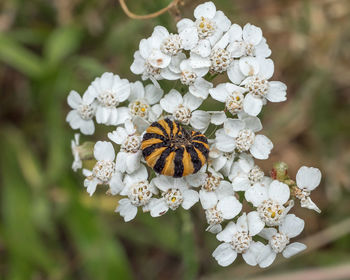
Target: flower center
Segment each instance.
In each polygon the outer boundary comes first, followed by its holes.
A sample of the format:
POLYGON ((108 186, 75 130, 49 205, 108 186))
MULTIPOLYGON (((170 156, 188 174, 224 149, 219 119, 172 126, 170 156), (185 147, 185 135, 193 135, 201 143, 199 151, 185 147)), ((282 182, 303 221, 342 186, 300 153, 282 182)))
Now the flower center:
POLYGON ((119 101, 117 97, 114 92, 110 91, 106 91, 101 93, 100 94, 97 98, 97 99, 101 105, 102 104, 105 107, 116 107, 119 103, 119 101))
POLYGON ((252 145, 253 145, 255 136, 254 132, 248 129, 244 129, 240 131, 236 139, 236 147, 240 153, 241 152, 248 151, 252 145))
POLYGON ((286 213, 285 212, 285 207, 274 200, 269 199, 264 201, 263 201, 261 205, 258 206, 257 210, 261 219, 265 222, 266 225, 271 226, 276 226, 280 225, 286 213))
POLYGON ((166 192, 162 194, 166 202, 170 209, 174 210, 178 208, 181 204, 183 201, 183 196, 180 190, 172 188, 173 189, 170 189, 166 192))
POLYGON ((253 183, 254 183, 258 182, 262 180, 264 176, 264 172, 261 169, 261 168, 256 165, 249 171, 248 175, 248 179, 253 183))
POLYGON ((160 47, 161 51, 165 54, 172 56, 176 55, 177 54, 181 51, 182 47, 182 41, 179 35, 177 34, 170 34, 170 36, 165 39, 162 43, 160 47))
POLYGON ((243 102, 244 98, 243 94, 242 94, 238 92, 232 92, 231 94, 227 96, 225 105, 226 105, 227 110, 233 115, 242 110, 243 106, 243 102))
POLYGON ((112 176, 115 170, 115 163, 112 161, 98 160, 94 167, 92 171, 95 177, 104 183, 108 183, 112 176))
POLYGON ((252 79, 249 80, 245 86, 249 92, 253 94, 254 96, 263 98, 264 97, 265 97, 268 91, 269 87, 268 81, 265 79, 263 79, 258 76, 253 76, 252 79))
POLYGON ((215 191, 220 184, 221 180, 222 179, 218 176, 212 175, 214 174, 209 173, 207 176, 205 181, 203 185, 202 186, 203 189, 209 192, 210 191, 215 191))
POLYGON ((208 209, 205 212, 206 217, 208 225, 214 225, 219 224, 224 220, 223 217, 223 213, 221 211, 217 210, 216 205, 215 207, 208 209))
POLYGON ((190 121, 192 115, 191 110, 186 107, 185 107, 181 104, 176 110, 173 114, 173 115, 175 119, 183 124, 187 125, 191 122, 190 121))
POLYGON ((161 68, 157 68, 151 65, 150 63, 146 62, 145 65, 145 73, 147 73, 146 77, 147 76, 151 76, 156 77, 160 75, 161 68))
POLYGON ((255 49, 254 45, 249 43, 245 43, 245 52, 247 56, 255 56, 255 49))
POLYGON ((122 150, 129 153, 135 153, 139 150, 141 143, 141 141, 140 136, 134 135, 132 135, 128 137, 127 138, 125 141, 121 146, 121 150, 122 150))
POLYGON ((237 231, 234 235, 231 242, 230 243, 234 250, 238 253, 242 253, 246 252, 247 249, 249 249, 252 239, 252 238, 248 233, 247 231, 237 231))
POLYGON ((189 85, 193 85, 195 81, 197 78, 197 74, 195 72, 185 70, 181 73, 180 82, 181 80, 182 84, 189 85))
POLYGON ((140 100, 137 100, 129 104, 129 108, 131 112, 132 115, 142 117, 142 118, 147 117, 150 106, 146 103, 140 100))
POLYGON ((95 111, 94 107, 91 105, 84 104, 80 104, 77 109, 80 116, 83 120, 90 120, 94 117, 95 111))
POLYGON ((216 26, 215 22, 207 18, 202 17, 198 19, 197 19, 195 23, 196 25, 199 38, 203 39, 208 37, 212 35, 214 32, 216 28, 216 26))
POLYGON ((131 186, 131 190, 128 196, 132 204, 138 207, 139 206, 143 206, 147 204, 150 200, 152 196, 152 193, 150 189, 150 185, 149 185, 148 181, 141 181, 131 186))
POLYGON ((230 56, 229 52, 226 50, 225 49, 217 48, 211 52, 210 58, 211 64, 210 71, 214 73, 221 73, 227 70, 232 61, 232 59, 230 56))
POLYGON ((288 243, 289 245, 289 237, 287 236, 283 233, 278 233, 274 235, 273 235, 271 239, 269 240, 269 244, 273 250, 273 251, 277 253, 281 253, 285 248, 288 243))

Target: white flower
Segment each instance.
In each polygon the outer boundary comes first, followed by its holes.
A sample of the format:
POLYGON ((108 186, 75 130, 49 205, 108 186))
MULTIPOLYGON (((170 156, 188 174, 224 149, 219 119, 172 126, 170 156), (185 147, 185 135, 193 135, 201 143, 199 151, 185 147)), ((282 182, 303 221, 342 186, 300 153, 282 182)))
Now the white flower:
POLYGON ((270 266, 276 257, 277 253, 281 253, 285 258, 289 258, 298 253, 306 249, 306 245, 298 242, 290 243, 290 238, 295 237, 301 233, 304 227, 304 221, 293 214, 288 214, 282 223, 279 227, 279 232, 274 228, 266 228, 261 231, 259 235, 268 240, 268 247, 263 249, 263 251, 259 260, 259 266, 263 268, 270 266))
POLYGON ((252 237, 259 233, 264 228, 264 224, 260 222, 255 212, 250 212, 247 216, 245 212, 238 219, 236 224, 230 221, 223 231, 217 234, 217 239, 224 242, 216 248, 212 255, 217 261, 220 266, 228 266, 234 262, 238 254, 242 254, 243 258, 247 264, 254 266, 258 264, 262 250, 265 246, 260 242, 256 242, 252 240, 252 237))
POLYGON ((203 100, 200 98, 198 98, 189 93, 186 94, 182 97, 180 93, 176 90, 172 89, 169 93, 165 95, 163 99, 160 100, 160 104, 163 110, 169 113, 171 113, 174 119, 185 125, 191 125, 194 129, 203 131, 206 130, 209 125, 210 121, 210 116, 208 112, 200 110, 195 110, 202 104, 203 100))
POLYGON ((236 197, 231 184, 227 181, 223 180, 223 176, 219 173, 215 172, 213 169, 209 168, 206 178, 199 193, 200 201, 202 205, 203 209, 205 209, 206 216, 209 226, 207 230, 213 233, 220 232, 222 228, 220 224, 225 220, 231 219, 238 215, 242 208, 242 204, 238 201, 236 197))
POLYGON ((159 175, 153 179, 152 182, 162 193, 162 197, 158 199, 152 199, 149 205, 149 210, 152 217, 157 217, 162 215, 166 213, 169 209, 176 210, 180 205, 186 210, 190 209, 199 199, 197 191, 190 189, 186 181, 182 178, 175 178, 163 175, 159 175))
POLYGON ((102 76, 95 79, 88 88, 87 92, 85 93, 87 101, 91 102, 96 99, 97 101, 96 119, 97 123, 108 125, 117 125, 123 123, 128 117, 126 108, 117 108, 121 102, 124 102, 129 97, 130 93, 130 85, 128 80, 124 79, 120 79, 120 76, 105 72, 102 76))
POLYGON ((94 123, 92 119, 95 115, 96 109, 95 103, 91 100, 87 100, 86 93, 84 95, 82 99, 79 94, 75 91, 71 91, 68 96, 67 101, 69 105, 73 109, 67 114, 66 120, 70 125, 74 129, 80 129, 81 133, 87 135, 91 135, 94 133, 95 129, 94 123))
POLYGON ((260 28, 250 24, 251 23, 247 23, 242 30, 242 29, 239 25, 235 24, 231 27, 232 30, 230 36, 230 43, 227 49, 234 58, 239 58, 243 56, 257 56, 265 58, 271 56, 271 51, 268 46, 265 39, 262 35, 262 31, 260 28))
POLYGON ((273 146, 272 142, 264 135, 256 135, 255 133, 261 130, 262 126, 260 120, 256 117, 247 116, 242 119, 227 119, 224 123, 224 128, 216 131, 216 137, 215 141, 217 149, 223 152, 233 152, 235 149, 239 152, 244 152, 249 151, 254 158, 261 159, 267 159, 273 146))
POLYGON ((120 172, 116 172, 114 160, 115 156, 115 152, 113 146, 110 142, 102 141, 98 141, 94 147, 94 156, 97 161, 92 171, 85 169, 83 171, 84 175, 87 177, 84 181, 84 186, 87 188, 87 192, 92 196, 96 189, 97 185, 102 184, 109 185, 110 189, 110 193, 114 195, 119 193, 123 187, 122 182, 122 176, 120 172))
POLYGON ((243 110, 244 93, 247 91, 244 87, 240 87, 235 85, 231 83, 223 83, 216 86, 216 87, 209 90, 209 93, 213 99, 217 100, 224 103, 227 110, 233 115, 234 115, 243 110))
POLYGON ((180 53, 182 49, 182 40, 178 34, 170 34, 165 27, 161 26, 156 26, 153 31, 152 36, 146 39, 141 39, 139 46, 139 50, 135 52, 134 57, 134 61, 130 68, 133 73, 138 74, 142 74, 142 79, 145 80, 149 79, 159 88, 158 80, 164 79, 163 72, 169 72, 167 68, 171 62, 172 57, 180 53))
POLYGON ((157 194, 157 189, 153 185, 148 182, 148 173, 146 167, 142 164, 139 169, 132 173, 125 176, 123 183, 124 183, 124 187, 120 193, 121 195, 125 195, 129 196, 118 201, 118 206, 114 212, 119 212, 126 222, 134 219, 137 213, 137 207, 142 207, 144 212, 148 211, 148 205, 150 202, 153 194, 157 194))
POLYGON ((233 189, 236 191, 245 191, 254 184, 259 183, 263 185, 267 185, 271 182, 269 177, 265 176, 263 171, 259 166, 255 165, 254 160, 250 155, 243 153, 239 157, 239 161, 235 162, 232 168, 228 177, 232 181, 233 189))
POLYGON ((130 103, 129 104, 129 113, 132 118, 141 118, 147 121, 152 122, 157 121, 162 112, 161 105, 157 104, 163 95, 163 90, 157 87, 152 84, 150 84, 144 87, 141 82, 137 81, 137 82, 131 84, 131 91, 130 95, 128 99, 130 103))
POLYGON ((79 147, 79 141, 80 135, 81 134, 77 133, 74 135, 74 139, 71 142, 71 146, 72 152, 74 159, 73 163, 72 164, 72 168, 75 173, 77 170, 82 168, 82 161, 80 158, 78 147, 79 147))
POLYGON ((140 150, 141 140, 141 136, 135 132, 136 130, 132 122, 128 119, 125 123, 125 128, 119 127, 113 132, 108 134, 108 138, 117 144, 121 145, 120 150, 116 158, 116 167, 115 165, 116 170, 122 172, 122 173, 127 172, 128 174, 132 173, 137 170, 140 166, 140 162, 142 154, 142 151, 140 150))
POLYGON ((249 188, 245 193, 246 200, 252 203, 254 207, 257 207, 257 212, 261 220, 265 224, 269 226, 277 226, 281 224, 289 211, 294 205, 293 200, 289 201, 289 205, 285 206, 283 205, 289 200, 290 194, 289 186, 276 180, 273 180, 269 186, 265 187, 258 183, 249 188))
POLYGON ((296 177, 296 181, 298 189, 295 194, 298 199, 300 199, 301 206, 309 209, 314 210, 319 213, 321 212, 321 211, 311 199, 310 196, 311 191, 312 191, 316 188, 317 188, 320 183, 321 179, 321 173, 319 169, 313 167, 309 167, 303 166, 298 170, 296 177))
POLYGON ((203 57, 208 57, 211 51, 211 47, 220 39, 224 32, 228 30, 231 24, 230 20, 224 15, 222 11, 216 11, 216 8, 213 2, 207 2, 202 4, 198 5, 194 11, 195 22, 189 19, 184 19, 180 20, 177 24, 178 31, 181 39, 182 39, 184 49, 189 50, 203 57))
POLYGON ((272 77, 274 70, 274 65, 272 60, 259 57, 258 58, 248 57, 242 57, 239 61, 235 61, 227 71, 230 80, 235 84, 245 87, 247 91, 243 104, 244 111, 250 115, 255 116, 260 113, 263 105, 266 104, 266 100, 273 102, 281 102, 286 100, 286 92, 287 88, 284 83, 277 81, 267 81, 272 77))

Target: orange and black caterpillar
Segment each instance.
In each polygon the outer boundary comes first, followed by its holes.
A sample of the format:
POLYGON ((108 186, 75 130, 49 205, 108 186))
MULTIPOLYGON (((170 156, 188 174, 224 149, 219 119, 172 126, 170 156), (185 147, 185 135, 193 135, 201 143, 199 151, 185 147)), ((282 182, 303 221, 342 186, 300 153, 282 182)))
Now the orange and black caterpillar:
POLYGON ((193 131, 188 131, 181 126, 178 122, 165 119, 153 123, 148 127, 145 134, 143 135, 141 147, 143 155, 148 165, 154 169, 157 173, 178 178, 181 177, 198 172, 206 162, 208 157, 209 149, 207 138, 201 133, 193 131))

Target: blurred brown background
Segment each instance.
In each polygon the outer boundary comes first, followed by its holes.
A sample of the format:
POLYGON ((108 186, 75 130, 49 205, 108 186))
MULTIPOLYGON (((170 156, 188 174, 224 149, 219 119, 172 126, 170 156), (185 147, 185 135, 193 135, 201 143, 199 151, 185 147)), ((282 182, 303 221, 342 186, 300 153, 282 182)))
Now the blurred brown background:
MULTIPOLYGON (((72 158, 70 147, 73 132, 65 122, 68 109, 65 98, 71 89, 83 92, 94 77, 101 75, 105 71, 111 71, 131 81, 139 80, 129 69, 140 39, 150 36, 154 26, 160 24, 175 32, 176 20, 179 16, 192 18, 193 8, 203 1, 183 1, 178 8, 153 19, 135 20, 127 17, 116 0, 1 0, 0 5, 0 172, 0 278, 11 279, 240 279, 248 277, 256 279, 350 279, 350 105, 350 0, 293 0, 288 1, 268 0, 218 0, 214 3, 235 23, 242 25, 248 22, 261 27, 270 46, 275 64, 274 79, 284 81, 288 86, 288 101, 284 103, 268 103, 262 114, 264 133, 270 137, 275 145, 271 159, 259 163, 267 173, 275 161, 284 160, 290 167, 290 173, 293 177, 301 165, 318 167, 323 173, 322 184, 311 196, 322 210, 320 215, 309 210, 296 207, 294 212, 306 221, 306 228, 299 239, 310 247, 306 252, 287 261, 280 256, 273 267, 264 270, 250 267, 239 258, 228 268, 220 268, 210 254, 218 244, 213 235, 204 232, 206 224, 203 212, 196 206, 191 212, 191 216, 185 216, 183 212, 170 213, 158 219, 151 219, 147 214, 139 214, 134 221, 126 224, 113 212, 117 203, 116 197, 106 197, 102 187, 92 199, 88 197, 83 187, 83 177, 70 169, 72 158), (183 223, 187 225, 191 232, 184 232, 183 223), (260 278, 273 273, 275 278, 260 278)), ((127 0, 130 10, 139 14, 148 14, 169 5, 170 0, 127 0)), ((106 129, 99 129, 93 140, 105 136, 106 129)))

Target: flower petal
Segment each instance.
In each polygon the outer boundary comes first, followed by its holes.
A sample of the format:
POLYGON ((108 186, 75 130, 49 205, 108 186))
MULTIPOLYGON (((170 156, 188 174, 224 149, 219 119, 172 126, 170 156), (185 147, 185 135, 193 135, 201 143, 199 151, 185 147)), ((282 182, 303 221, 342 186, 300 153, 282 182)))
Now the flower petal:
POLYGON ((94 149, 94 158, 95 156, 96 160, 100 160, 113 161, 115 157, 115 152, 112 143, 105 141, 99 141, 95 144, 94 149))
POLYGON ((235 260, 237 256, 237 252, 233 250, 230 244, 228 243, 224 243, 220 245, 219 245, 214 251, 212 255, 215 258, 219 265, 225 267, 233 263, 235 260))
POLYGON ((288 186, 288 185, 285 184, 276 180, 274 180, 270 185, 268 188, 268 194, 271 199, 280 203, 280 204, 284 204, 289 200, 290 194, 290 190, 288 186))
POLYGON ((267 159, 273 147, 273 144, 270 139, 263 135, 256 135, 255 138, 254 142, 250 149, 250 153, 257 159, 267 159))
POLYGON ((311 191, 315 189, 320 183, 322 175, 319 169, 312 167, 302 166, 298 171, 296 177, 296 182, 299 188, 301 189, 305 189, 309 191, 311 191))
POLYGON ((295 255, 300 252, 305 250, 308 247, 305 244, 297 242, 296 242, 289 244, 282 253, 282 254, 285 258, 289 258, 295 255))
POLYGON ((261 186, 260 184, 255 184, 245 192, 245 197, 247 201, 251 202, 254 206, 255 207, 259 206, 264 200, 268 199, 268 193, 266 188, 261 186))
POLYGON ((297 217, 293 214, 287 214, 285 218, 282 223, 283 224, 279 226, 279 231, 285 234, 290 238, 296 237, 297 236, 303 231, 304 227, 305 224, 303 220, 297 217))

